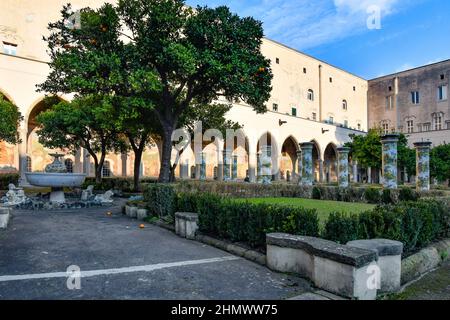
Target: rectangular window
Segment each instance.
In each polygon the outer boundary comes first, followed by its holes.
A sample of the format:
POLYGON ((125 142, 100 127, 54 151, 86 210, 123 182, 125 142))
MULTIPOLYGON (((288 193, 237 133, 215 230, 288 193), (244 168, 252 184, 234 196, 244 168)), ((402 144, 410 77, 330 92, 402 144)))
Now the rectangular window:
POLYGON ((314 111, 312 114, 312 119, 313 121, 317 121, 317 115, 314 111))
POLYGON ((418 104, 420 103, 420 96, 418 91, 414 91, 412 92, 411 93, 411 97, 412 103, 417 105, 418 104))
POLYGON ((386 109, 389 110, 393 109, 393 96, 387 96, 386 99, 386 109))
POLYGON ((275 104, 274 102, 273 107, 273 111, 278 112, 278 104, 275 104))
POLYGON ((331 83, 333 82, 333 78, 331 76, 329 79, 330 84, 331 83))
POLYGON ((438 114, 434 116, 434 130, 442 130, 442 115, 440 114, 438 114))
POLYGON ((5 54, 12 55, 16 55, 17 53, 17 45, 15 44, 10 43, 6 42, 3 42, 3 51, 5 54))
POLYGON ((278 58, 276 58, 276 64, 279 64, 280 63, 280 59, 278 58))
POLYGON ((409 120, 408 122, 407 120, 407 132, 409 133, 413 133, 414 131, 414 122, 413 120, 409 120))
POLYGON ((330 125, 331 124, 334 124, 334 117, 330 116, 328 121, 330 125))
POLYGON ((438 100, 441 101, 447 100, 448 87, 447 85, 443 85, 438 87, 438 100))
POLYGON ((344 120, 344 127, 347 128, 348 128, 348 120, 344 120))
POLYGON ((426 132, 429 131, 430 131, 430 124, 428 123, 424 124, 422 126, 422 131, 426 132))
POLYGON ((360 132, 361 130, 361 125, 359 122, 357 125, 357 128, 360 132))
POLYGON ((297 114, 297 110, 294 106, 292 109, 292 116, 295 116, 296 118, 297 114))
POLYGON ((307 69, 305 68, 303 68, 303 73, 306 74, 307 73, 307 69))
POLYGON ((389 124, 385 123, 383 123, 382 126, 383 132, 384 134, 388 134, 389 132, 389 124))
POLYGON ((446 129, 449 130, 450 130, 450 122, 447 122, 446 125, 446 129))

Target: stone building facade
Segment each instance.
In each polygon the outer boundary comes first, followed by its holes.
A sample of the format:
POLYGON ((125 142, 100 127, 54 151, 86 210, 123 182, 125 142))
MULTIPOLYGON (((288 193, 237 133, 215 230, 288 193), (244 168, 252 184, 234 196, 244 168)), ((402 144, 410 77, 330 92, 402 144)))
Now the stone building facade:
MULTIPOLYGON (((298 164, 299 143, 313 142, 314 178, 318 181, 337 181, 337 148, 347 142, 351 133, 362 134, 367 130, 367 81, 324 62, 268 39, 264 39, 262 51, 271 61, 274 75, 272 96, 267 104, 268 113, 258 115, 247 105, 235 104, 227 116, 231 120, 238 121, 242 126, 243 143, 232 151, 233 163, 237 163, 237 168, 233 168, 235 178, 241 180, 247 177, 252 181, 256 181, 257 163, 258 156, 268 143, 272 149, 272 172, 275 179, 288 179, 295 176, 298 164)), ((26 183, 25 171, 42 171, 51 160, 50 152, 39 143, 36 133, 36 115, 48 108, 43 102, 45 94, 36 92, 36 85, 43 82, 49 73, 46 44, 41 38, 48 33, 47 28, 48 23, 59 19, 61 7, 68 1, 62 0, 1 0, 0 5, 0 94, 18 106, 24 118, 20 128, 21 144, 12 147, 0 141, 0 171, 14 168, 22 173, 22 183, 26 183)), ((204 143, 202 158, 195 154, 193 148, 183 153, 177 175, 186 178, 193 176, 201 159, 207 163, 205 175, 207 179, 221 179, 224 140, 218 139, 213 143, 204 143)), ((109 154, 103 176, 131 176, 133 172, 133 154, 109 154)), ((160 157, 157 144, 148 147, 143 157, 142 176, 156 177, 159 171, 160 157)), ((71 171, 93 174, 93 164, 86 151, 80 149, 75 156, 68 155, 65 160, 71 171)), ((74 9, 90 6, 94 8, 111 1, 93 0, 71 0, 74 9)), ((61 99, 70 100, 72 96, 60 96, 61 99)))
POLYGON ((368 81, 368 99, 369 127, 381 127, 386 133, 401 132, 407 135, 411 148, 415 142, 429 141, 436 145, 450 143, 450 103, 449 96, 450 60, 440 62, 382 77, 368 81))

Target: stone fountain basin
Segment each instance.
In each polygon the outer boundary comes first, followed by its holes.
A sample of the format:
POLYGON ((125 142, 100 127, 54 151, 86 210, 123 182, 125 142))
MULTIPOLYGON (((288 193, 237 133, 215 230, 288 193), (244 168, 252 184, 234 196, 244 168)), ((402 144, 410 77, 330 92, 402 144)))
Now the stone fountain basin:
POLYGON ((55 173, 25 173, 26 176, 29 183, 34 186, 43 187, 61 188, 62 187, 80 187, 84 182, 87 174, 55 173))

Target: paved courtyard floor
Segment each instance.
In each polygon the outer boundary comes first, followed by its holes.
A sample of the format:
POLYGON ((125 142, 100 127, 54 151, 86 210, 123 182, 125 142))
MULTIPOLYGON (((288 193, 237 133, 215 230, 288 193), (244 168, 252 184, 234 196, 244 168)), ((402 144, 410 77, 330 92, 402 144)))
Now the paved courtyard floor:
POLYGON ((171 232, 149 224, 143 229, 139 228, 139 222, 129 219, 121 214, 121 209, 119 205, 111 208, 89 209, 74 211, 40 211, 36 212, 16 211, 8 229, 0 231, 0 299, 229 299, 233 300, 244 299, 286 299, 312 290, 309 283, 303 279, 288 275, 274 273, 264 267, 209 246, 200 243, 179 238, 171 232), (67 268, 73 264, 81 269, 81 289, 69 290, 67 286, 67 268), (106 211, 111 211, 113 215, 107 216, 106 211))

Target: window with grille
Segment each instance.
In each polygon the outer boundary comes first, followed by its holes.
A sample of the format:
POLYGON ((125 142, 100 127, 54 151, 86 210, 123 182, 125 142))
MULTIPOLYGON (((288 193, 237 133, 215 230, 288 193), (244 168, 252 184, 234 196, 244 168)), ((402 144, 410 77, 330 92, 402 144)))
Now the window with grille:
POLYGON ((73 161, 70 159, 66 159, 64 162, 65 165, 68 173, 72 173, 74 172, 73 169, 73 161))
POLYGON ((105 161, 102 169, 102 176, 105 177, 111 177, 110 161, 109 163, 109 161, 105 161))

